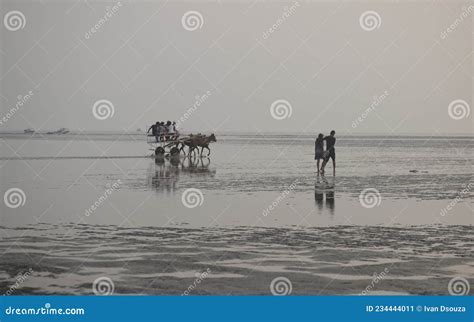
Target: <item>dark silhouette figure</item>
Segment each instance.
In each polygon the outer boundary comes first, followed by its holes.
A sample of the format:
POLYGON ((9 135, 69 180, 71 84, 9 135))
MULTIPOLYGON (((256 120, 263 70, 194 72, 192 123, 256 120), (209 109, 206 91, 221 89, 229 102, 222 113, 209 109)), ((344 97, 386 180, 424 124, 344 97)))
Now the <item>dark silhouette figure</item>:
POLYGON ((333 168, 333 175, 335 175, 336 167, 336 163, 335 146, 336 140, 335 136, 336 132, 332 129, 329 136, 324 137, 323 141, 326 141, 326 150, 324 153, 324 160, 321 167, 321 174, 324 174, 326 165, 330 158, 331 160, 332 158, 333 168))
POLYGON ((315 160, 317 160, 317 170, 318 174, 320 170, 320 160, 323 159, 324 153, 324 137, 322 133, 320 133, 315 141, 315 160))
POLYGON ((159 139, 159 127, 160 123, 158 122, 154 123, 156 124, 151 125, 147 132, 148 134, 151 130, 153 136, 155 136, 157 143, 159 139))

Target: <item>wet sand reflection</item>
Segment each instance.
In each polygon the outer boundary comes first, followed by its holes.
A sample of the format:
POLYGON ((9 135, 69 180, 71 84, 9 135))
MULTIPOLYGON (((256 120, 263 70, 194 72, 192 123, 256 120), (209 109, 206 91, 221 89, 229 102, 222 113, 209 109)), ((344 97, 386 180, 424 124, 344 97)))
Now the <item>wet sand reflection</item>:
POLYGON ((186 157, 182 159, 176 158, 171 158, 167 159, 163 158, 156 158, 150 168, 148 178, 148 186, 157 192, 174 193, 177 189, 177 184, 181 175, 193 176, 214 177, 216 173, 216 169, 210 169, 211 160, 208 158, 200 158, 186 157))
POLYGON ((327 178, 323 175, 318 174, 316 180, 314 188, 315 188, 314 196, 316 205, 321 212, 325 206, 329 211, 332 217, 335 211, 335 176, 327 178))

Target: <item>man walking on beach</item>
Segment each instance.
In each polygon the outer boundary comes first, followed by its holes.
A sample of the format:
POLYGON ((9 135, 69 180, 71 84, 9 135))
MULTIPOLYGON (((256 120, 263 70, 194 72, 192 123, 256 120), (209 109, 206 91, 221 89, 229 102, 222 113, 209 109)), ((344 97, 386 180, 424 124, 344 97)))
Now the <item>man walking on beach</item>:
POLYGON ((326 149, 324 157, 324 160, 321 167, 321 173, 324 174, 324 170, 326 165, 330 158, 332 159, 333 167, 333 175, 335 175, 336 164, 335 157, 336 159, 335 152, 335 145, 336 141, 335 134, 336 133, 333 129, 330 133, 330 136, 327 136, 322 140, 326 141, 326 149))

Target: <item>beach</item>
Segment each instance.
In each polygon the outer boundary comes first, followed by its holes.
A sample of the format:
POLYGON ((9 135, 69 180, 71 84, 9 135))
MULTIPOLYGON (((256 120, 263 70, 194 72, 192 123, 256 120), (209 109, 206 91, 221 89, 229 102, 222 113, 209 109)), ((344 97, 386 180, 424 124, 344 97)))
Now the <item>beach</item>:
POLYGON ((14 294, 94 294, 93 285, 97 279, 108 278, 113 284, 113 294, 183 295, 272 295, 276 290, 270 286, 275 279, 285 279, 292 295, 402 294, 440 295, 449 293, 448 283, 454 278, 461 277, 472 283, 474 276, 472 220, 472 171, 473 137, 413 136, 341 136, 336 139, 337 169, 335 177, 329 164, 326 176, 317 176, 314 158, 314 136, 293 134, 216 134, 217 142, 211 145, 211 156, 205 158, 158 161, 152 157, 142 133, 89 133, 73 131, 63 135, 29 135, 10 133, 1 135, 0 164, 2 193, 14 187, 24 192, 24 203, 15 208, 2 204, 0 222, 0 251, 3 255, 0 267, 0 292, 14 294))

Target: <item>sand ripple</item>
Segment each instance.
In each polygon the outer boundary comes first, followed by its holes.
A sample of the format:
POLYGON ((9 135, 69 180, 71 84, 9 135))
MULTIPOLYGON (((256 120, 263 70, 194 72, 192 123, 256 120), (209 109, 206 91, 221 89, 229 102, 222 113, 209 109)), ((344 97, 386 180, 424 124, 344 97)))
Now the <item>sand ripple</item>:
POLYGON ((373 289, 374 293, 413 294, 448 294, 447 285, 451 277, 460 275, 470 280, 474 280, 472 256, 473 243, 472 226, 422 226, 398 228, 369 226, 365 227, 346 226, 298 229, 284 228, 251 228, 247 227, 194 229, 146 227, 142 228, 123 228, 115 226, 93 226, 82 224, 57 225, 41 224, 16 229, 1 227, 0 250, 3 254, 0 266, 0 290, 3 294, 15 284, 17 276, 31 269, 33 273, 14 290, 14 294, 92 294, 92 283, 97 277, 106 276, 114 280, 116 294, 181 294, 191 285, 196 284, 191 294, 270 294, 269 284, 277 276, 287 276, 293 284, 293 294, 358 294, 373 282, 374 274, 389 271, 373 289))

